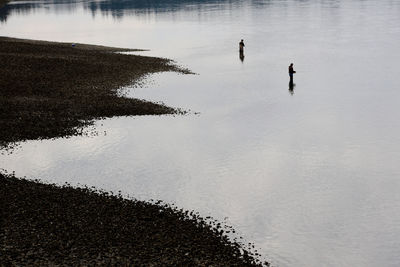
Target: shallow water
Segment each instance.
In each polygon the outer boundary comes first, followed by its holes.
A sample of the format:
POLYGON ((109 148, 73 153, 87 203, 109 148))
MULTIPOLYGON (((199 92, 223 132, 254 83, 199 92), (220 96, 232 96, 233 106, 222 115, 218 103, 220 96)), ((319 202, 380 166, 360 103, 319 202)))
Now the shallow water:
POLYGON ((171 106, 193 110, 188 116, 167 116, 121 117, 96 122, 98 136, 25 142, 12 155, 0 155, 0 167, 21 176, 59 183, 86 184, 144 199, 160 199, 186 209, 192 209, 230 223, 246 241, 252 242, 275 266, 400 266, 400 166, 399 82, 398 73, 400 30, 400 2, 392 0, 329 0, 189 1, 44 1, 35 4, 31 2, 13 3, 0 10, 0 35, 24 38, 98 44, 121 47, 151 49, 140 54, 172 58, 199 75, 181 75, 174 73, 163 73, 151 76, 146 88, 125 88, 128 95, 155 101, 161 101, 171 106), (296 70, 294 91, 289 91, 287 67, 292 61, 296 70), (246 45, 244 62, 239 59, 238 46, 239 39, 244 39, 246 45))

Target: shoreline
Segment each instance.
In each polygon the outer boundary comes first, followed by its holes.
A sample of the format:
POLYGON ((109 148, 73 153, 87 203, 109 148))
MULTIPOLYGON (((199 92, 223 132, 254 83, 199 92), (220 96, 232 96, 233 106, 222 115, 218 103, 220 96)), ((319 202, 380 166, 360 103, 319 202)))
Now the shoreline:
POLYGON ((176 65, 170 59, 132 55, 126 55, 114 52, 138 50, 81 44, 61 43, 0 37, 0 105, 0 148, 16 142, 27 140, 44 139, 82 134, 82 129, 92 124, 95 119, 116 116, 143 115, 182 114, 186 111, 160 104, 132 98, 128 98, 118 95, 119 88, 126 86, 136 86, 149 74, 166 71, 172 71, 184 74, 191 74, 191 72, 176 65))
MULTIPOLYGON (((161 202, 153 203, 124 198, 91 188, 74 188, 68 185, 61 186, 23 179, 5 173, 0 168, 0 262, 9 265, 84 265, 193 266, 269 266, 268 262, 260 262, 258 253, 238 241, 229 239, 221 223, 204 219, 194 212, 175 208, 161 202)), ((164 71, 173 71, 185 74, 192 73, 176 65, 169 59, 118 54, 113 52, 135 50, 78 44, 72 47, 70 43, 59 43, 0 37, 0 143, 0 150, 4 150, 13 143, 31 139, 53 138, 82 134, 82 130, 99 118, 126 115, 152 115, 186 113, 181 110, 150 102, 118 96, 116 88, 137 83, 149 74, 164 71)))
POLYGON ((97 191, 92 188, 74 188, 68 185, 59 186, 21 179, 0 172, 0 263, 7 265, 27 266, 46 265, 86 266, 90 265, 157 266, 269 266, 268 262, 262 262, 257 258, 258 254, 236 241, 230 241, 225 232, 226 228, 216 221, 206 220, 194 212, 184 211, 160 202, 153 203, 128 199, 102 191, 97 191))

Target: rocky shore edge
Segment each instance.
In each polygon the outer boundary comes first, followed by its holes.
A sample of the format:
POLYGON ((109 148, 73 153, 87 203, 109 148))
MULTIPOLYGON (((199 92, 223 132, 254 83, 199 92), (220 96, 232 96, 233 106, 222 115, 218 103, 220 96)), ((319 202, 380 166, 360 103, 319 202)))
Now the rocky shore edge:
POLYGON ((117 52, 135 51, 136 50, 91 45, 49 42, 0 37, 0 149, 19 141, 61 137, 82 134, 85 127, 92 124, 95 119, 116 116, 141 115, 153 115, 186 113, 180 109, 168 107, 163 104, 125 97, 120 94, 119 88, 126 86, 138 86, 148 74, 167 71, 172 71, 184 74, 190 74, 189 70, 177 66, 171 59, 122 54, 117 52))
POLYGON ((269 266, 268 262, 261 262, 258 258, 256 252, 251 252, 238 242, 230 240, 226 234, 226 229, 219 223, 210 219, 208 221, 194 212, 184 211, 159 202, 146 202, 123 198, 122 196, 96 190, 92 188, 74 188, 68 185, 60 186, 17 178, 13 175, 0 173, 0 262, 6 266, 92 266, 96 265, 119 266, 269 266))

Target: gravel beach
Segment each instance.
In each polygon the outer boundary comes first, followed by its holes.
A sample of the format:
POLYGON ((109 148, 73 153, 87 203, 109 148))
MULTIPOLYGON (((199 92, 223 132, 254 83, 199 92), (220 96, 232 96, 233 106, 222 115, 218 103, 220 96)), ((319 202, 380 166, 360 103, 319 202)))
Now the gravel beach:
POLYGON ((159 58, 120 54, 115 52, 135 50, 88 45, 65 43, 57 43, 16 39, 0 37, 0 147, 15 142, 38 139, 59 137, 80 134, 84 126, 90 125, 96 118, 130 115, 154 115, 181 113, 184 112, 164 105, 141 100, 123 97, 118 94, 118 89, 128 85, 133 86, 139 84, 148 74, 165 71, 173 71, 181 73, 191 72, 175 65, 171 60, 159 58))
POLYGON ((187 212, 159 203, 152 203, 127 199, 104 192, 99 192, 92 189, 50 185, 18 178, 0 173, 0 266, 92 266, 96 265, 119 266, 264 266, 268 264, 259 262, 253 254, 241 248, 238 243, 228 240, 221 224, 208 222, 192 212, 187 212))

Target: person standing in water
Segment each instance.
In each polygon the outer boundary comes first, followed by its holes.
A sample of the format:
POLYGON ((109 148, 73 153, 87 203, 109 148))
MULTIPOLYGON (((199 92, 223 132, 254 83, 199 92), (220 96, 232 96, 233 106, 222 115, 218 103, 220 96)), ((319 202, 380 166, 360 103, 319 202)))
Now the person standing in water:
POLYGON ((244 47, 245 45, 243 39, 239 42, 239 57, 242 63, 244 60, 244 47))
POLYGON ((239 50, 240 54, 243 54, 244 53, 244 49, 245 45, 243 39, 241 39, 241 41, 239 43, 239 50))
POLYGON ((293 85, 293 74, 297 72, 296 71, 295 72, 293 68, 293 64, 292 62, 288 68, 289 75, 290 79, 290 84, 293 85))

